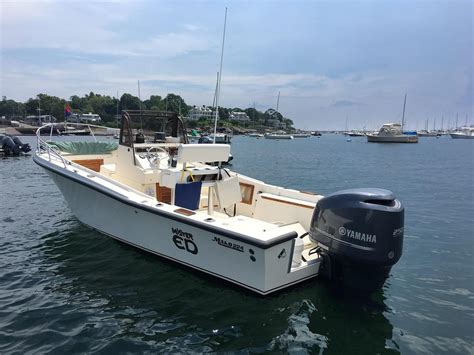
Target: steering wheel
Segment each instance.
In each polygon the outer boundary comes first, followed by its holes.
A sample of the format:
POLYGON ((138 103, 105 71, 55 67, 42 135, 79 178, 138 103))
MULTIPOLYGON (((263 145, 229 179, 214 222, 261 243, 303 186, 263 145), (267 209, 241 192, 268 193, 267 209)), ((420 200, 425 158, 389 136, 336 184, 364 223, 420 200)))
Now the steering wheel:
POLYGON ((163 148, 159 147, 150 147, 145 150, 147 151, 145 156, 147 159, 150 165, 151 166, 155 168, 159 167, 161 160, 165 158, 169 157, 169 153, 163 148), (165 153, 165 157, 164 155, 161 159, 158 153, 153 153, 150 151, 154 149, 156 149, 165 153))

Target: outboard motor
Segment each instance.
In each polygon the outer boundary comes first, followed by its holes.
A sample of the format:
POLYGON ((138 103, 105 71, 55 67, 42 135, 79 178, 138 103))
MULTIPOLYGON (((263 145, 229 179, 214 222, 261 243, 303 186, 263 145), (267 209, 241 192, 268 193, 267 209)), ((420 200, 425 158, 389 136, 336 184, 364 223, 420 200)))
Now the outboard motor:
POLYGON ((400 258, 402 254, 404 227, 404 208, 391 191, 380 189, 368 188, 366 189, 354 189, 339 191, 319 200, 313 215, 309 235, 312 241, 318 244, 322 250, 323 261, 321 274, 331 280, 348 288, 367 293, 371 293, 381 288, 392 267, 400 258))
POLYGON ((21 154, 21 152, 25 154, 32 150, 28 143, 24 144, 21 142, 19 138, 15 136, 5 135, 0 135, 0 146, 4 151, 5 156, 9 156, 12 155, 16 156, 21 154))

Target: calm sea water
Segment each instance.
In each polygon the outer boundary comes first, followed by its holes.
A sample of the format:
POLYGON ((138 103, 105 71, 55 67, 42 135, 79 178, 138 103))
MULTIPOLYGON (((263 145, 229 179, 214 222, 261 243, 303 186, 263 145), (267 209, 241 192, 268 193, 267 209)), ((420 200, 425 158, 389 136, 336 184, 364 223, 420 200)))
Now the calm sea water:
POLYGON ((472 354, 474 343, 474 199, 474 142, 447 138, 420 138, 420 144, 396 145, 368 144, 363 137, 347 142, 343 136, 328 135, 318 138, 278 141, 241 137, 233 138, 234 170, 274 184, 324 194, 351 187, 380 187, 392 190, 406 207, 406 229, 404 253, 382 290, 368 299, 361 299, 349 294, 336 294, 323 282, 314 280, 264 298, 126 246, 80 224, 71 213, 57 188, 42 170, 33 163, 31 157, 0 159, 0 353, 52 352, 57 353, 98 351, 102 353, 138 352, 282 352, 340 354, 401 354, 421 353, 472 354))

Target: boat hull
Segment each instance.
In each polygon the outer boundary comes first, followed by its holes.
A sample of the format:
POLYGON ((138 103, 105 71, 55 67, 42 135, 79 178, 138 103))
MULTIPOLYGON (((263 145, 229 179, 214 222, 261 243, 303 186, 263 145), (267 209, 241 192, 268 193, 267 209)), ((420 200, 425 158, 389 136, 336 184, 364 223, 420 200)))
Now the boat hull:
POLYGON ((73 213, 82 223, 110 237, 138 248, 228 281, 264 295, 317 276, 319 269, 319 262, 297 269, 292 269, 292 258, 295 239, 289 240, 267 247, 263 247, 241 240, 236 240, 232 235, 220 234, 215 231, 203 229, 185 219, 167 217, 152 208, 142 208, 139 203, 130 201, 127 197, 104 189, 99 184, 95 185, 80 176, 36 156, 34 161, 44 168, 59 188, 73 213), (279 257, 285 249, 285 257, 279 257))
POLYGON ((451 135, 450 133, 451 138, 456 139, 474 139, 474 135, 469 135, 456 133, 452 133, 451 135))
POLYGON ((418 143, 418 137, 413 135, 409 135, 389 136, 367 135, 367 140, 368 142, 379 143, 418 143))
POLYGON ((291 135, 276 135, 268 134, 263 137, 266 139, 283 140, 290 140, 295 138, 291 135))

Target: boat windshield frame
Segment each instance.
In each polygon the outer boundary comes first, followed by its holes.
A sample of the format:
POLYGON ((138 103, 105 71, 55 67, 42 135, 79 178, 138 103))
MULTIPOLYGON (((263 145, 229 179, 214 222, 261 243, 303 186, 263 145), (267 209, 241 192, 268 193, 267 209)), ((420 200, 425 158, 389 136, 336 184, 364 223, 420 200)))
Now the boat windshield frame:
POLYGON ((136 133, 148 134, 157 132, 168 133, 170 137, 179 138, 181 143, 187 143, 186 127, 182 119, 174 112, 150 110, 124 110, 121 117, 119 141, 119 145, 127 146, 134 149, 134 145, 136 142, 135 137, 136 133))

